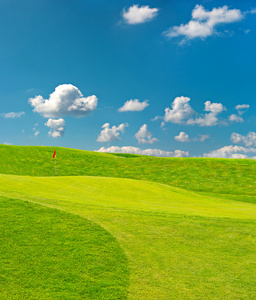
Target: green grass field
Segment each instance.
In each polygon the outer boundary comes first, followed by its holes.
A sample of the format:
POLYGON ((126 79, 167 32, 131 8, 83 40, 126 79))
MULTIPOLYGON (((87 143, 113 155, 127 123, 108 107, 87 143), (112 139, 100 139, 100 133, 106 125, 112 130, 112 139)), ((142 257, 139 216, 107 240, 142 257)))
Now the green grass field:
POLYGON ((256 229, 255 172, 256 162, 249 160, 206 159, 186 158, 158 158, 141 156, 104 154, 70 149, 57 148, 59 176, 54 177, 54 162, 52 158, 53 148, 47 147, 34 147, 0 146, 0 155, 2 163, 0 170, 1 243, 0 258, 0 299, 256 299, 256 229))

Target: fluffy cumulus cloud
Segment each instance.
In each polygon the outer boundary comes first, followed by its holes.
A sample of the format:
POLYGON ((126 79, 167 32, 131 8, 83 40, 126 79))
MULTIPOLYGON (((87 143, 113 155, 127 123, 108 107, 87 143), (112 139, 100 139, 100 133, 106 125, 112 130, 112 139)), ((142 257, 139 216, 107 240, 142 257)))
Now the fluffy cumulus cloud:
POLYGON ((192 125, 196 124, 200 126, 214 126, 220 123, 219 119, 216 116, 227 109, 220 103, 211 103, 211 101, 206 101, 205 104, 205 111, 209 112, 210 113, 206 113, 204 116, 197 118, 193 119, 189 119, 187 122, 187 124, 192 125))
POLYGON ((143 23, 150 21, 155 17, 157 16, 159 9, 157 8, 151 8, 148 6, 143 6, 139 7, 139 5, 134 5, 130 7, 127 10, 123 9, 123 11, 122 15, 125 22, 131 25, 133 25, 143 23))
POLYGON ((141 102, 137 99, 129 99, 131 100, 127 100, 122 107, 118 109, 119 112, 136 111, 140 111, 144 110, 148 105, 149 107, 148 100, 141 102))
POLYGON ((177 141, 184 142, 190 142, 190 140, 188 134, 187 134, 184 132, 180 132, 178 136, 175 136, 175 140, 177 141))
POLYGON ((165 157, 185 157, 189 156, 189 152, 188 151, 176 150, 174 152, 166 151, 158 149, 147 149, 143 150, 139 148, 130 146, 126 146, 122 147, 113 146, 108 148, 104 147, 103 147, 98 150, 94 150, 98 152, 117 153, 124 153, 135 154, 152 156, 165 157))
POLYGON ((176 97, 174 101, 173 101, 171 105, 171 110, 170 108, 166 108, 165 110, 164 121, 166 122, 170 122, 180 124, 185 120, 189 118, 194 112, 189 103, 190 99, 191 98, 180 96, 182 97, 176 97))
POLYGON ((230 139, 233 143, 238 144, 242 144, 246 146, 247 147, 252 147, 250 146, 256 147, 256 133, 254 132, 249 132, 246 136, 240 135, 242 134, 234 133, 234 131, 231 135, 230 139))
POLYGON ((205 9, 202 5, 196 5, 192 12, 192 19, 186 24, 182 24, 179 26, 174 26, 170 28, 164 33, 167 37, 171 38, 180 36, 184 36, 185 40, 197 38, 205 38, 218 33, 216 30, 217 25, 237 22, 243 19, 244 15, 239 9, 230 9, 226 6, 215 8, 209 11, 205 9))
POLYGON ((212 151, 209 153, 204 153, 204 157, 208 157, 225 158, 255 158, 255 156, 251 156, 251 155, 255 155, 256 151, 256 148, 250 147, 251 148, 246 148, 242 146, 235 146, 231 145, 229 146, 225 146, 219 149, 212 151), (249 154, 250 156, 250 157, 248 156, 249 154))
POLYGON ((103 129, 99 135, 97 139, 98 142, 108 142, 117 141, 121 139, 120 137, 120 133, 124 133, 125 129, 128 125, 127 123, 123 123, 118 126, 113 126, 111 129, 109 123, 105 123, 102 127, 103 129))
POLYGON ((137 139, 139 144, 152 144, 158 141, 158 139, 152 136, 152 134, 147 128, 147 124, 143 124, 145 125, 142 125, 138 132, 135 135, 136 139, 137 139))
POLYGON ((51 129, 50 130, 48 133, 51 137, 55 138, 63 136, 65 129, 65 123, 64 119, 61 118, 57 119, 53 119, 51 118, 44 124, 51 129))
POLYGON ((1 116, 5 118, 9 118, 13 119, 15 118, 19 118, 24 115, 25 115, 25 112, 21 111, 22 112, 16 112, 2 113, 1 116))
POLYGON ((49 99, 45 99, 40 95, 29 99, 29 102, 33 108, 34 107, 33 111, 38 113, 45 117, 50 118, 56 118, 67 115, 77 117, 81 117, 86 115, 96 109, 98 100, 95 95, 84 97, 83 96, 79 89, 71 84, 63 84, 56 87, 54 93, 50 94, 49 99))

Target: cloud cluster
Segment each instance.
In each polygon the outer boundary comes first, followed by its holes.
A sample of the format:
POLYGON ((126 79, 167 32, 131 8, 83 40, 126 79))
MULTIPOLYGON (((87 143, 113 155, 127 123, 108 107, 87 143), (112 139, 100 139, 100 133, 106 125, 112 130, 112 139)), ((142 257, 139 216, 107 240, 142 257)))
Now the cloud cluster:
POLYGON ((24 113, 26 112, 20 111, 22 112, 16 112, 2 113, 1 116, 5 118, 12 118, 10 119, 18 118, 26 114, 24 113))
POLYGON ((118 109, 119 112, 136 111, 140 111, 144 110, 148 105, 149 107, 148 100, 141 102, 137 99, 129 99, 131 100, 127 100, 122 107, 118 109))
POLYGON ((187 134, 184 132, 179 132, 181 133, 177 136, 175 136, 175 140, 181 142, 190 142, 190 140, 188 134, 187 134))
POLYGON ((117 153, 124 153, 135 154, 152 156, 163 157, 185 157, 189 156, 189 152, 188 151, 176 150, 174 152, 166 151, 158 149, 147 149, 143 150, 139 148, 130 146, 126 146, 122 147, 113 146, 108 148, 103 147, 98 150, 94 150, 97 152, 117 153))
POLYGON ((216 116, 227 109, 220 103, 211 103, 211 101, 206 101, 204 110, 208 112, 202 117, 201 117, 194 119, 189 119, 187 122, 187 124, 192 125, 196 124, 200 126, 214 126, 218 124, 219 123, 219 119, 216 116))
MULTIPOLYGON (((229 146, 225 146, 219 149, 212 151, 209 153, 204 153, 204 157, 226 158, 249 158, 246 154, 252 153, 255 154, 256 152, 256 148, 250 147, 251 148, 247 148, 240 146, 235 146, 231 145, 229 146)), ((254 159, 256 157, 252 156, 254 157, 249 157, 254 159)))
POLYGON ((197 134, 199 135, 191 140, 188 135, 184 132, 180 132, 179 135, 174 137, 176 141, 183 142, 189 142, 191 141, 202 142, 209 138, 209 135, 207 135, 197 134))
POLYGON ((231 135, 230 139, 233 143, 238 144, 243 144, 247 147, 252 147, 250 146, 256 147, 256 133, 254 132, 250 132, 245 136, 242 135, 234 132, 231 135))
POLYGON ((83 96, 79 89, 71 84, 63 84, 56 87, 54 93, 50 94, 49 99, 44 99, 41 95, 29 99, 29 102, 33 108, 34 107, 33 111, 38 113, 45 117, 49 118, 51 117, 56 118, 61 117, 67 115, 77 117, 81 117, 86 115, 96 109, 98 100, 95 95, 84 97, 83 96))
POLYGON ((108 142, 117 141, 121 139, 120 136, 120 132, 123 133, 124 133, 125 129, 128 125, 127 123, 123 123, 116 127, 117 126, 113 126, 111 129, 109 123, 105 123, 102 127, 103 129, 99 135, 98 136, 97 141, 100 142, 108 142))
POLYGON ((240 104, 242 105, 238 105, 234 108, 237 110, 238 116, 237 114, 233 114, 228 117, 229 121, 234 122, 242 122, 244 121, 242 117, 240 116, 242 115, 249 109, 250 105, 246 104, 240 104))
POLYGON ((238 111, 238 115, 240 115, 244 114, 246 110, 250 108, 250 105, 246 104, 241 104, 243 105, 238 105, 234 108, 238 111))
POLYGON ((216 27, 221 24, 233 23, 242 20, 244 16, 242 12, 238 9, 229 9, 228 6, 218 7, 220 8, 214 8, 210 11, 204 9, 203 5, 196 5, 192 12, 192 19, 186 24, 182 24, 179 26, 174 26, 170 28, 166 31, 164 33, 167 37, 171 38, 175 37, 182 36, 186 39, 203 38, 205 38, 218 33, 216 30, 216 27))
POLYGON ((158 141, 158 139, 154 137, 153 137, 151 132, 147 130, 147 124, 143 124, 145 125, 142 125, 138 132, 135 135, 136 139, 137 139, 139 144, 152 144, 158 141))
POLYGON ((55 119, 49 118, 45 125, 50 128, 50 131, 48 133, 51 137, 55 138, 63 136, 65 128, 65 123, 64 119, 60 118, 59 119, 55 119))
POLYGON ((148 6, 143 6, 139 7, 139 5, 134 5, 130 7, 129 6, 128 10, 123 9, 123 11, 122 15, 125 22, 131 25, 133 25, 150 21, 155 17, 157 16, 159 9, 157 8, 151 8, 147 5, 148 6))
POLYGON ((170 108, 166 108, 165 110, 164 121, 166 122, 170 122, 180 124, 186 119, 188 119, 194 112, 189 103, 190 99, 190 98, 182 96, 180 97, 176 97, 172 103, 171 106, 171 110, 170 108))

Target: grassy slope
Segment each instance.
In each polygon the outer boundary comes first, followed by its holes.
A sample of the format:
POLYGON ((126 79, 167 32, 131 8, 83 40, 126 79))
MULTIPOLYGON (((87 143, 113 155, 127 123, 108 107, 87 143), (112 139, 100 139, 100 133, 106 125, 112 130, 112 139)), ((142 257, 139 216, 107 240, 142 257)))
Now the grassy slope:
MULTIPOLYGON (((252 160, 242 160, 199 158, 160 158, 144 156, 128 155, 116 155, 61 148, 56 148, 58 159, 58 174, 61 176, 67 176, 80 175, 125 178, 148 180, 199 192, 203 192, 215 194, 240 195, 235 199, 238 200, 256 203, 255 195, 256 187, 256 161, 252 160)), ((54 161, 52 157, 54 147, 48 147, 12 146, 4 145, 0 145, 0 174, 30 175, 35 176, 54 176, 54 161)))
POLYGON ((71 177, 43 178, 1 175, 0 179, 1 193, 12 197, 16 197, 58 208, 90 219, 108 230, 119 242, 129 260, 130 276, 129 299, 254 299, 256 295, 254 287, 256 282, 255 272, 256 233, 256 204, 228 201, 206 197, 197 194, 160 184, 126 179, 82 177, 71 177), (196 214, 202 216, 192 216, 196 214))

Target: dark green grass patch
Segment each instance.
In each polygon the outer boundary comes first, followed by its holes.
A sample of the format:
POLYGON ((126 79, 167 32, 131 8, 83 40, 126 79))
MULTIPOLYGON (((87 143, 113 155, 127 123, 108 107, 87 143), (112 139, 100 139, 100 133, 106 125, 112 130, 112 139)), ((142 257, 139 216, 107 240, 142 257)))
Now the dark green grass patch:
MULTIPOLYGON (((247 159, 223 159, 201 158, 162 158, 125 154, 110 154, 100 153, 56 147, 57 154, 58 176, 75 176, 79 175, 128 178, 153 181, 194 191, 221 194, 252 195, 256 195, 256 161, 247 159)), ((54 159, 52 159, 54 147, 16 146, 0 145, 0 174, 30 175, 35 176, 54 176, 54 159)))
POLYGON ((75 299, 127 299, 128 278, 129 274, 125 255, 117 242, 108 232, 98 225, 86 219, 54 209, 49 208, 27 202, 0 197, 0 209, 1 213, 0 226, 0 299, 75 299))

